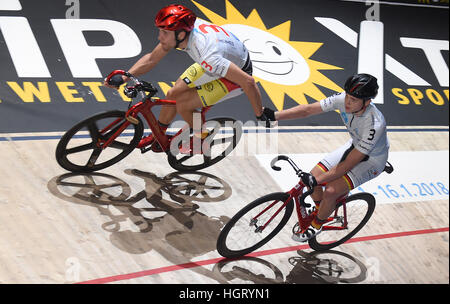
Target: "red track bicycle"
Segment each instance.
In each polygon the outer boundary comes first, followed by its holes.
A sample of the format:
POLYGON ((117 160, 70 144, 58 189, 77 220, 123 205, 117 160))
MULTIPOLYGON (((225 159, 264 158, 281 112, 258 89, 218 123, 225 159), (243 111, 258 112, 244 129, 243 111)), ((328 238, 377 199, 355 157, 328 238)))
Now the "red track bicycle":
POLYGON ((203 169, 212 165, 224 158, 235 148, 242 135, 242 124, 234 119, 225 117, 206 120, 205 115, 210 107, 202 108, 198 113, 201 117, 202 132, 209 135, 203 139, 195 137, 191 134, 187 123, 175 135, 165 135, 152 111, 152 107, 165 105, 176 106, 176 101, 156 98, 157 89, 150 82, 142 81, 122 70, 115 70, 105 79, 108 83, 115 77, 127 76, 134 82, 134 86, 126 86, 123 93, 133 99, 139 94, 143 97, 138 103, 132 106, 132 102, 129 103, 127 111, 115 110, 97 114, 78 123, 65 133, 61 138, 56 149, 56 159, 59 165, 69 171, 86 173, 104 169, 120 161, 137 148, 143 153, 150 151, 166 153, 171 167, 179 171, 194 171, 203 169), (143 139, 144 125, 141 116, 144 118, 156 140, 150 145, 146 145, 143 139), (181 153, 179 148, 184 145, 189 145, 187 151, 181 153))
MULTIPOLYGON (((311 212, 311 205, 304 201, 314 190, 307 188, 301 180, 289 192, 278 192, 266 195, 253 201, 237 213, 223 228, 218 238, 217 249, 222 256, 229 258, 236 258, 252 252, 268 242, 286 225, 293 211, 295 203, 298 221, 292 229, 292 233, 301 233, 309 226, 317 211, 311 212)), ((374 211, 376 203, 372 193, 357 193, 352 195, 347 194, 338 199, 335 211, 323 226, 321 233, 308 241, 310 247, 315 250, 322 251, 331 249, 345 242, 355 235, 367 223, 374 211)), ((288 156, 281 155, 274 158, 271 163, 271 168, 277 171, 282 170, 274 164, 279 160, 287 161, 294 169, 299 178, 303 172, 288 156)), ((393 167, 388 163, 385 170, 388 174, 393 171, 393 167)))

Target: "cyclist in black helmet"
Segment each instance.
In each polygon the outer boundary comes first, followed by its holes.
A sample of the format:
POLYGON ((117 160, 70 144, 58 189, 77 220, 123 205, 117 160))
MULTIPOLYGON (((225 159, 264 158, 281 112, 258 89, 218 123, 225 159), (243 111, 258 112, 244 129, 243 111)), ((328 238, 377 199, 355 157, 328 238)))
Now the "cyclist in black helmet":
POLYGON ((336 199, 353 189, 370 180, 382 173, 388 159, 389 143, 386 131, 386 122, 384 117, 371 101, 378 93, 377 79, 373 76, 368 74, 357 74, 348 78, 344 86, 345 92, 337 94, 315 103, 297 106, 283 111, 274 112, 269 109, 264 109, 265 115, 272 120, 283 120, 307 117, 325 112, 338 110, 351 138, 344 146, 329 154, 312 169, 309 175, 304 178, 304 182, 311 187, 315 187, 315 191, 311 196, 315 202, 318 209, 317 214, 310 227, 302 233, 293 235, 293 239, 301 242, 306 241, 321 232, 322 225, 335 208, 336 199), (326 183, 325 190, 315 185, 326 183))

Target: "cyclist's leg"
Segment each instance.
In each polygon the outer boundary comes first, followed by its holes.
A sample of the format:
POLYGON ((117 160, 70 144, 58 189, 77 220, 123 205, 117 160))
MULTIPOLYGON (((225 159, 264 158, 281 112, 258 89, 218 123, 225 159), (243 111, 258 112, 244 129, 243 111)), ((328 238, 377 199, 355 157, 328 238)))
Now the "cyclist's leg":
POLYGON ((317 222, 319 225, 321 220, 323 221, 327 219, 331 215, 335 209, 336 205, 336 200, 340 197, 344 195, 354 188, 353 184, 349 183, 348 176, 345 176, 328 183, 325 188, 317 215, 317 222))
POLYGON ((186 100, 191 101, 189 100, 193 100, 194 105, 199 105, 196 107, 201 107, 201 103, 194 92, 196 91, 196 85, 189 85, 194 83, 198 77, 195 76, 199 75, 196 70, 203 70, 198 64, 194 64, 186 70, 177 80, 174 86, 167 91, 166 98, 168 99, 177 101, 177 107, 173 106, 167 105, 162 106, 158 120, 162 123, 167 125, 171 123, 175 117, 177 113, 178 104, 180 104, 180 110, 182 107, 182 103, 186 100))
POLYGON ((180 114, 184 120, 188 123, 191 128, 193 127, 193 113, 195 109, 203 107, 196 88, 190 88, 180 77, 176 82, 174 86, 168 91, 167 95, 168 99, 176 100, 176 113, 180 114))
MULTIPOLYGON (((176 108, 175 106, 165 105, 164 104, 161 108, 161 110, 158 119, 159 122, 165 125, 169 125, 173 120, 175 117, 177 113, 176 108)), ((167 99, 170 99, 168 96, 167 99)))
MULTIPOLYGON (((175 117, 177 113, 177 109, 176 106, 170 105, 163 105, 159 114, 158 121, 162 131, 165 133, 168 127, 175 117)), ((170 100, 176 100, 177 97, 175 93, 186 89, 179 85, 175 85, 174 87, 170 89, 167 93, 166 98, 170 100)), ((156 140, 152 133, 148 136, 144 137, 138 145, 138 148, 142 148, 153 143, 156 140)))
POLYGON ((177 100, 177 112, 188 122, 191 127, 193 126, 192 117, 193 112, 198 108, 210 106, 222 101, 239 95, 243 93, 242 89, 237 85, 223 78, 207 74, 201 66, 195 63, 183 73, 176 83, 173 89, 175 93, 175 100, 177 100))
POLYGON ((375 178, 383 172, 387 159, 387 154, 378 156, 371 156, 368 160, 360 162, 345 175, 341 178, 339 178, 327 184, 324 191, 322 201, 319 208, 318 217, 321 219, 325 219, 334 211, 336 204, 336 200, 341 196, 367 182, 375 178))
POLYGON ((324 191, 323 190, 322 199, 317 213, 313 219, 310 226, 304 231, 300 234, 295 234, 294 232, 293 239, 296 241, 304 242, 318 235, 322 230, 322 225, 326 223, 328 218, 333 212, 335 210, 337 197, 338 198, 349 191, 349 187, 346 181, 342 178, 339 178, 327 184, 324 191))
MULTIPOLYGON (((311 170, 311 174, 317 178, 321 175, 324 174, 339 163, 346 152, 351 146, 351 139, 348 142, 336 150, 332 152, 327 155, 311 170)), ((323 197, 323 190, 321 186, 315 188, 314 192, 311 197, 316 203, 322 201, 323 197)))
MULTIPOLYGON (((314 191, 311 195, 311 197, 316 204, 316 206, 318 206, 323 197, 323 190, 322 186, 317 186, 319 187, 315 187, 314 191)), ((324 171, 317 165, 312 169, 310 173, 316 178, 317 178, 323 174, 324 174, 324 171)))

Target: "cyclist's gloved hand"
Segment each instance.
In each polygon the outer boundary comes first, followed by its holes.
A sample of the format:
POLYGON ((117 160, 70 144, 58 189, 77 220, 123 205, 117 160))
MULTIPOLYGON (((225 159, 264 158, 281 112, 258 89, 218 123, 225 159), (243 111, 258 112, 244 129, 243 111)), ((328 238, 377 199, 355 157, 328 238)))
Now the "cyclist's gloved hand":
POLYGON ((275 115, 275 111, 267 107, 264 107, 263 112, 264 115, 271 121, 276 121, 275 115))
POLYGON ((272 126, 271 121, 276 121, 274 113, 274 111, 269 108, 264 108, 262 113, 261 116, 256 116, 257 120, 265 122, 265 127, 267 128, 271 128, 272 126))
POLYGON ((123 79, 122 75, 118 74, 110 78, 109 82, 108 84, 115 87, 118 87, 124 83, 124 79, 123 79))
POLYGON ((317 182, 315 178, 312 174, 303 172, 302 174, 301 172, 301 179, 304 184, 311 189, 317 186, 317 182))

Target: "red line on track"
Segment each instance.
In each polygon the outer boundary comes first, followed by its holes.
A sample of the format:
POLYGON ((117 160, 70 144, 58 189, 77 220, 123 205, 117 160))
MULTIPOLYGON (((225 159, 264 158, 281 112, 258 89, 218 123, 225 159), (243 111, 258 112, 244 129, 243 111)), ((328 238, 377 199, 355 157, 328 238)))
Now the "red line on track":
MULTIPOLYGON (((159 268, 126 274, 107 277, 80 282, 77 284, 101 284, 132 279, 157 274, 202 266, 215 264, 225 259, 221 257, 213 259, 168 266, 159 268)), ((344 244, 368 241, 408 236, 441 232, 448 232, 450 227, 445 227, 443 228, 429 229, 410 231, 396 233, 382 234, 377 235, 352 238, 344 244)), ((299 245, 255 252, 247 255, 249 257, 256 257, 269 255, 293 251, 305 249, 309 249, 309 245, 299 245)))

